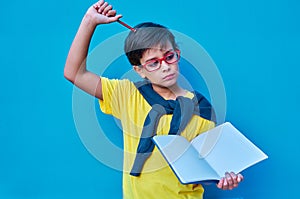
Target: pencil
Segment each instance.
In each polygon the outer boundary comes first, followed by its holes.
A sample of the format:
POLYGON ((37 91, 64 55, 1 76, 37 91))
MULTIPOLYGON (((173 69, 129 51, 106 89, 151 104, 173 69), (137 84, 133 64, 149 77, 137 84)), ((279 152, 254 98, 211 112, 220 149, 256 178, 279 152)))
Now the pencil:
POLYGON ((121 21, 122 20, 117 20, 117 22, 129 29, 134 32, 136 32, 136 29, 135 29, 127 24, 121 21))

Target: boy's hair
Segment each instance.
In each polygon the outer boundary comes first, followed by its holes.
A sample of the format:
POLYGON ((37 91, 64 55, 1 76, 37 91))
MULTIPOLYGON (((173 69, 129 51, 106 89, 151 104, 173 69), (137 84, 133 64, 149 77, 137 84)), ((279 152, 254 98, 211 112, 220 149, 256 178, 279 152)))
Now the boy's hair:
POLYGON ((173 34, 165 27, 159 24, 151 23, 153 22, 146 22, 137 25, 133 28, 136 30, 135 32, 131 31, 128 35, 125 41, 125 43, 124 50, 129 61, 131 65, 135 65, 138 66, 142 63, 140 63, 140 59, 142 58, 144 52, 149 49, 158 45, 160 45, 160 48, 164 48, 166 45, 168 41, 173 45, 171 46, 175 49, 179 49, 176 43, 175 42, 175 38, 173 34))

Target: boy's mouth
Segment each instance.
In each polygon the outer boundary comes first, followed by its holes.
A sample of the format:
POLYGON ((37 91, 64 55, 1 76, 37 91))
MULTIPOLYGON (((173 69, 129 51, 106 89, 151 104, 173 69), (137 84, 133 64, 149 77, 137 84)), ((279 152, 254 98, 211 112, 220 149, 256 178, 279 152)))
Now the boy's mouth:
POLYGON ((174 72, 173 74, 169 74, 169 75, 163 77, 163 80, 170 80, 174 78, 175 76, 174 72))

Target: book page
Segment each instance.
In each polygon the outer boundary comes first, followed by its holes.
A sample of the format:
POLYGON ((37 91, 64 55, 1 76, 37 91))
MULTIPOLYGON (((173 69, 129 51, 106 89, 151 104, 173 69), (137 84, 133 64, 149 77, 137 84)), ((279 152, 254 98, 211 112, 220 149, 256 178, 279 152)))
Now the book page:
POLYGON ((209 130, 209 132, 203 133, 198 136, 191 141, 191 143, 194 147, 199 153, 199 158, 205 158, 211 151, 215 146, 221 134, 223 126, 221 125, 209 130))
POLYGON ((163 135, 161 136, 154 136, 153 141, 154 139, 154 141, 169 163, 172 163, 182 156, 188 149, 190 145, 190 144, 184 137, 176 135, 163 135))
POLYGON ((220 176, 224 176, 226 171, 232 171, 238 173, 247 168, 267 158, 267 155, 265 154, 258 148, 236 129, 233 125, 227 122, 211 130, 200 135, 192 141, 195 147, 201 156, 203 158, 209 163, 220 176), (209 133, 215 134, 209 138, 216 138, 215 140, 207 138, 209 133))
POLYGON ((176 135, 167 135, 163 136, 154 136, 153 139, 154 143, 156 144, 163 155, 178 178, 182 184, 199 183, 200 181, 211 180, 219 180, 219 176, 217 174, 210 166, 205 159, 199 159, 198 152, 184 137, 176 135))

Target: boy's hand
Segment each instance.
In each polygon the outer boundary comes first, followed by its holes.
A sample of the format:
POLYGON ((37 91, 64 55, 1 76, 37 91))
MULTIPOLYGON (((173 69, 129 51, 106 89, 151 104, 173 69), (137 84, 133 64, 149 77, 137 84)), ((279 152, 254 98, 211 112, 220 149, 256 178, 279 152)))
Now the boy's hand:
POLYGON ((232 189, 237 187, 239 183, 243 180, 244 177, 240 174, 236 174, 233 172, 226 172, 225 175, 225 177, 221 178, 221 180, 217 183, 217 187, 220 189, 227 190, 232 190, 232 189))
POLYGON ((116 10, 114 10, 112 9, 112 5, 110 5, 106 2, 104 0, 100 0, 91 6, 88 10, 86 14, 88 16, 98 25, 99 24, 104 24, 111 23, 116 21, 123 16, 121 15, 116 15, 116 10))

